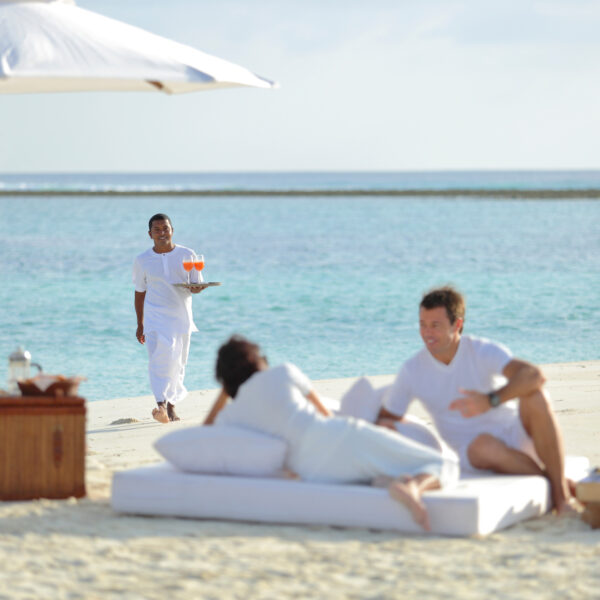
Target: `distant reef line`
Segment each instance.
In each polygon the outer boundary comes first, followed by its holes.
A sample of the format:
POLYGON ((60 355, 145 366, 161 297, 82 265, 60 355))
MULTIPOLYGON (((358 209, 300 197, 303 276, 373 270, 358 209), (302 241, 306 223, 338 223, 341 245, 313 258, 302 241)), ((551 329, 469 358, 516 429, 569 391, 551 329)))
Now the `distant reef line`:
POLYGON ((521 199, 590 199, 600 198, 600 188, 581 189, 458 189, 352 189, 347 190, 339 189, 294 189, 290 190, 266 189, 249 190, 219 189, 152 190, 128 190, 114 189, 98 190, 80 189, 58 190, 14 190, 0 189, 0 196, 24 197, 41 196, 139 196, 234 197, 254 197, 258 196, 279 197, 325 196, 344 197, 368 196, 395 197, 475 197, 521 199))

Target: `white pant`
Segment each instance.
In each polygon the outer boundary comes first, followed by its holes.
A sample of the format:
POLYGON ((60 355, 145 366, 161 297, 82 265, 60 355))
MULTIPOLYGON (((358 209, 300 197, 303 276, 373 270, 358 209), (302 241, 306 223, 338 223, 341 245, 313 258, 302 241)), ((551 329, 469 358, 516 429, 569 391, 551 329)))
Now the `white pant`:
POLYGON ((189 354, 190 334, 176 335, 168 337, 155 331, 151 331, 145 335, 149 358, 149 375, 151 388, 157 402, 168 402, 174 405, 188 394, 184 384, 185 368, 189 354))
POLYGON ((320 420, 311 425, 306 431, 297 447, 292 447, 288 456, 288 466, 305 480, 317 482, 348 483, 368 481, 379 475, 398 477, 406 475, 412 476, 423 473, 431 474, 438 478, 442 487, 449 487, 455 484, 459 474, 458 461, 453 453, 442 453, 382 427, 378 427, 359 419, 338 417, 320 420))

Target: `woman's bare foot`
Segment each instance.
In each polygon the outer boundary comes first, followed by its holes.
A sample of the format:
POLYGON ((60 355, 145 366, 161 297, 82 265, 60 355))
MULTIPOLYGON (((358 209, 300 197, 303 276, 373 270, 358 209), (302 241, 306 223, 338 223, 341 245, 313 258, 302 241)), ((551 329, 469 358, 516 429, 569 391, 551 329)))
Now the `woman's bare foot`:
POLYGON ((428 512, 421 498, 421 490, 417 481, 414 478, 394 479, 388 488, 388 492, 393 499, 403 504, 411 513, 416 522, 427 531, 431 530, 428 512))
POLYGON ((169 418, 166 407, 164 402, 158 404, 157 408, 152 410, 152 415, 155 420, 159 422, 164 424, 169 422, 169 418))
POLYGON ((175 406, 169 402, 167 404, 167 414, 170 421, 179 421, 180 419, 175 412, 175 406))

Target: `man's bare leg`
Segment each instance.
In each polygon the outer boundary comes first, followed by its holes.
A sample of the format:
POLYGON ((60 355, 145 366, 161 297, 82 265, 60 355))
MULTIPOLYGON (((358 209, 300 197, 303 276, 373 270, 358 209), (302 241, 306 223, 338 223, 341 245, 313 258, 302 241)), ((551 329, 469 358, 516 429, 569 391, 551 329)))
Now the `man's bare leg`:
POLYGON ((545 468, 545 475, 550 481, 554 506, 558 515, 572 510, 570 505, 571 497, 569 486, 564 474, 564 447, 561 433, 550 403, 550 399, 547 393, 543 390, 520 399, 520 417, 525 429, 532 439, 537 453, 545 468))
POLYGON ((520 399, 520 418, 527 433, 531 437, 537 454, 543 464, 544 469, 526 454, 508 446, 498 439, 488 434, 483 434, 477 437, 468 448, 468 457, 473 467, 508 474, 525 474, 542 475, 548 478, 551 485, 553 504, 558 514, 571 510, 570 505, 571 494, 569 484, 564 475, 564 453, 562 437, 545 391, 535 393, 520 399))
POLYGON ((165 404, 165 402, 158 402, 156 408, 152 410, 152 415, 154 419, 161 423, 169 423, 169 418, 165 404))
MULTIPOLYGON (((529 455, 508 446, 502 441, 489 434, 482 434, 475 439, 468 448, 467 455, 472 466, 479 469, 483 469, 505 474, 540 475, 550 480, 548 471, 539 466, 529 455)), ((574 496, 575 484, 572 480, 566 479, 567 493, 565 507, 556 511, 560 514, 565 511, 577 510, 577 506, 572 505, 574 496)), ((553 494, 554 507, 558 506, 553 494)))
POLYGON ((508 446, 501 440, 489 434, 481 434, 472 441, 467 451, 467 455, 472 466, 478 469, 491 470, 498 473, 511 474, 536 475, 545 475, 544 471, 531 457, 524 453, 508 446))
POLYGON ((440 488, 439 480, 432 475, 423 473, 412 477, 406 477, 393 480, 388 487, 388 492, 393 499, 403 504, 411 513, 416 522, 427 531, 431 530, 429 516, 426 507, 421 498, 423 492, 427 490, 438 489, 440 488))

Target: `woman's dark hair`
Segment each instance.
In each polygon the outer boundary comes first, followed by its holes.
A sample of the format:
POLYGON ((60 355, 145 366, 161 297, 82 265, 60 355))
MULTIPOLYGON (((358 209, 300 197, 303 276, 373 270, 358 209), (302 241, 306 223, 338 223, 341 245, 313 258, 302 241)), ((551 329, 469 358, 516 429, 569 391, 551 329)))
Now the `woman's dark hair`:
POLYGON ((262 354, 259 346, 238 335, 234 335, 224 344, 219 348, 215 371, 215 375, 218 382, 222 384, 227 393, 231 398, 235 397, 240 386, 256 372, 260 370, 261 362, 266 362, 266 358, 262 354))

